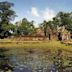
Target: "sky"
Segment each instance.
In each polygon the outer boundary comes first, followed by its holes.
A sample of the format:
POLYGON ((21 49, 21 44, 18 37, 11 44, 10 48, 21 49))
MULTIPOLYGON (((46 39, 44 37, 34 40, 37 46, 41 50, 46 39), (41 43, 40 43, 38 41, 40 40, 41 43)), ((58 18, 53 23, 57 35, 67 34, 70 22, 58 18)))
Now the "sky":
POLYGON ((35 26, 39 26, 37 25, 42 22, 44 20, 48 21, 51 20, 52 20, 52 18, 56 16, 56 14, 60 11, 67 12, 71 12, 72 8, 72 0, 0 0, 0 2, 3 1, 8 1, 14 3, 14 5, 13 9, 16 13, 17 17, 15 18, 14 22, 19 21, 24 18, 26 18, 30 21, 34 20, 35 22, 35 26))

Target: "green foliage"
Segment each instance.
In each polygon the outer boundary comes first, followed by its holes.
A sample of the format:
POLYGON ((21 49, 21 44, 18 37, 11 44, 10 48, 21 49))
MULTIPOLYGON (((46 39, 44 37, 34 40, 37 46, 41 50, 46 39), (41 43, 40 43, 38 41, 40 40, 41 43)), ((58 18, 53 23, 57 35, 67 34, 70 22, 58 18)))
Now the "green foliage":
POLYGON ((47 21, 49 22, 44 21, 43 24, 42 22, 40 26, 43 30, 46 37, 50 32, 50 31, 55 32, 59 32, 57 31, 58 29, 56 28, 63 26, 64 26, 66 30, 70 31, 72 34, 72 13, 68 13, 60 12, 55 16, 57 17, 54 17, 52 21, 47 21))
POLYGON ((59 12, 56 16, 54 20, 52 21, 54 21, 56 25, 61 26, 65 26, 66 29, 70 31, 72 31, 72 13, 69 13, 59 12))
POLYGON ((10 31, 9 33, 10 29, 10 21, 14 19, 15 15, 16 16, 14 11, 13 11, 11 7, 15 4, 9 2, 5 1, 6 2, 0 2, 0 37, 2 38, 6 37, 10 35, 10 31))
MULTIPOLYGON (((23 22, 19 23, 20 22, 16 23, 16 25, 11 24, 10 21, 14 19, 16 15, 14 11, 13 12, 12 8, 14 5, 15 4, 5 1, 4 2, 0 2, 0 37, 4 37, 2 38, 10 36, 12 31, 13 33, 12 34, 26 36, 24 35, 29 35, 30 36, 35 35, 33 34, 37 31, 36 30, 33 24, 34 22, 35 21, 29 22, 26 18, 22 19, 22 21, 23 22)), ((66 29, 72 33, 72 12, 70 13, 60 12, 56 15, 57 16, 53 18, 53 21, 50 21, 46 22, 48 21, 43 21, 43 24, 42 22, 40 26, 44 32, 45 36, 48 36, 52 30, 52 32, 57 32, 57 27, 64 26, 65 26, 66 29)))
POLYGON ((23 21, 20 23, 19 24, 17 27, 17 34, 24 36, 26 35, 30 35, 30 36, 34 34, 35 32, 35 28, 33 24, 33 22, 34 21, 30 22, 25 18, 21 20, 23 21))

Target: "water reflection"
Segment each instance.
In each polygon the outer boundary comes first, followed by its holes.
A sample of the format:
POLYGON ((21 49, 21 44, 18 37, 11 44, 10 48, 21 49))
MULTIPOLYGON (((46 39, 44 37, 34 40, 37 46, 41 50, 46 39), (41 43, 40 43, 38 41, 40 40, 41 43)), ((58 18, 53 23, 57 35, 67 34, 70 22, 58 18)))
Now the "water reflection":
POLYGON ((62 50, 58 50, 58 51, 56 55, 57 56, 54 56, 53 60, 52 71, 55 72, 64 72, 63 69, 64 65, 63 67, 64 63, 64 62, 62 54, 62 50))
POLYGON ((55 52, 53 52, 49 50, 47 52, 47 49, 45 53, 44 50, 34 49, 22 49, 24 48, 18 49, 20 48, 16 49, 18 48, 8 49, 2 49, 4 48, 0 49, 0 72, 3 71, 4 72, 8 71, 6 72, 70 72, 72 65, 72 56, 71 58, 72 54, 72 53, 68 53, 67 56, 68 54, 70 55, 65 58, 64 52, 65 54, 65 52, 61 50, 59 50, 55 52), (66 63, 67 61, 67 65, 66 63))
POLYGON ((10 63, 9 57, 10 56, 5 53, 9 50, 1 48, 0 49, 0 71, 1 71, 5 72, 9 70, 13 71, 13 68, 10 63))

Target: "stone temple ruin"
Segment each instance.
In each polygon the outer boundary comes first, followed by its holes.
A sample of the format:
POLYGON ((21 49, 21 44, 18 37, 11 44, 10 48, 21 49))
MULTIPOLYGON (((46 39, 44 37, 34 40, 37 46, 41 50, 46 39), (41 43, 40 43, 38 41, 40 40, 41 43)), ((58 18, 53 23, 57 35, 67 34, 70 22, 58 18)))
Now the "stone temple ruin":
POLYGON ((62 26, 57 28, 58 34, 58 39, 61 40, 69 40, 71 36, 69 31, 66 29, 65 30, 65 26, 62 26))

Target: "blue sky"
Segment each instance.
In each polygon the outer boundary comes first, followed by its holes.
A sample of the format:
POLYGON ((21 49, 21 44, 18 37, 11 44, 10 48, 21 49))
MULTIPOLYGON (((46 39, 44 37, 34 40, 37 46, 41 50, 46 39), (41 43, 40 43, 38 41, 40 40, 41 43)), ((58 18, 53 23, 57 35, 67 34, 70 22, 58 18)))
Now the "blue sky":
MULTIPOLYGON (((71 12, 72 8, 72 0, 0 0, 1 1, 7 1, 11 2, 15 4, 13 8, 16 13, 18 17, 15 18, 14 22, 15 22, 22 19, 22 18, 26 18, 31 21, 32 20, 33 20, 37 23, 39 23, 43 21, 44 20, 52 20, 52 19, 59 11, 70 12, 71 12)), ((35 25, 37 25, 36 23, 35 25)))

